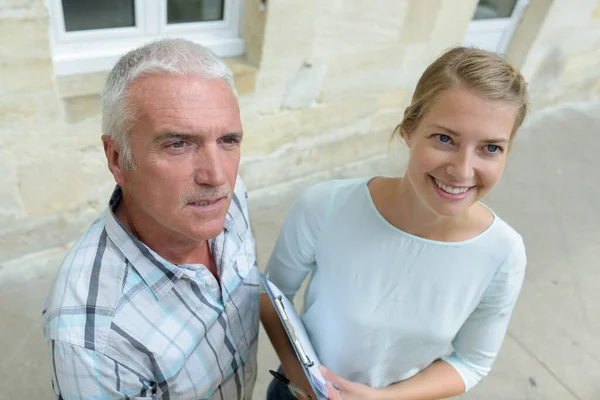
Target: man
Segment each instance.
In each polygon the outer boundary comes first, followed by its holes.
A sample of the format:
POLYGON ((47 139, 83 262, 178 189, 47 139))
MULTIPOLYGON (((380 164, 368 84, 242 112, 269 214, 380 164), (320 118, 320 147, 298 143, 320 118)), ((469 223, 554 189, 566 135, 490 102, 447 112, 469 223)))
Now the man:
POLYGON ((50 355, 53 385, 57 398, 71 399, 158 398, 167 399, 250 399, 256 376, 256 356, 258 329, 258 277, 254 241, 249 224, 245 187, 238 175, 242 129, 231 71, 210 51, 191 42, 176 39, 154 42, 124 55, 110 73, 102 96, 104 149, 110 170, 117 184, 106 210, 68 253, 59 271, 43 312, 44 332, 50 355))

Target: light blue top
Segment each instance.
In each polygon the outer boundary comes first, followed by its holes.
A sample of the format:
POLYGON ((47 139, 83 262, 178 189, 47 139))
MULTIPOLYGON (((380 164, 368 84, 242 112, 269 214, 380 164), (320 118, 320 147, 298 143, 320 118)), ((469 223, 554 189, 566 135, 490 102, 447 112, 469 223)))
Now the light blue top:
POLYGON ((490 227, 474 238, 459 242, 439 242, 418 237, 400 230, 385 220, 373 203, 367 184, 371 178, 329 181, 315 185, 306 190, 295 203, 285 221, 266 271, 270 280, 291 300, 308 274, 312 273, 306 291, 302 319, 321 362, 328 368, 346 379, 379 388, 410 378, 441 357, 457 370, 469 390, 487 374, 502 344, 510 317, 522 285, 526 263, 525 249, 521 236, 497 215, 490 227), (448 355, 451 344, 454 351, 448 355))

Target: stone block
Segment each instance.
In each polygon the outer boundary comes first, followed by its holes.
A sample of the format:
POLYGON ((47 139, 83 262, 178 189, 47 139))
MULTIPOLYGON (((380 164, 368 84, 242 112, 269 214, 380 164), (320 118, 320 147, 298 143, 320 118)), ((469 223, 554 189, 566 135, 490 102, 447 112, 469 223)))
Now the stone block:
POLYGON ((317 99, 320 94, 326 70, 326 66, 322 63, 316 64, 304 63, 297 72, 291 79, 287 86, 282 105, 283 109, 297 109, 311 106, 317 99))
POLYGON ((371 128, 374 131, 387 131, 391 135, 396 126, 402 121, 404 110, 408 103, 407 99, 405 99, 405 90, 399 90, 380 95, 378 99, 378 108, 373 118, 371 128))
POLYGON ((44 0, 3 0, 0 3, 0 11, 11 11, 20 10, 44 12, 44 0))
POLYGON ((4 18, 0 24, 0 61, 13 63, 34 60, 49 60, 51 57, 50 52, 48 20, 44 18, 26 18, 4 18))
POLYGON ((13 127, 17 128, 21 127, 27 123, 31 123, 36 118, 37 112, 37 100, 35 95, 16 95, 12 96, 0 97, 0 128, 8 128, 13 127))
POLYGON ((321 101, 327 103, 365 95, 383 93, 396 90, 403 86, 401 71, 403 60, 404 52, 396 48, 386 48, 355 54, 340 54, 330 58, 321 101))
POLYGON ((17 63, 10 62, 6 63, 0 62, 0 95, 4 95, 28 93, 39 91, 43 91, 52 90, 54 86, 52 77, 53 73, 52 64, 50 59, 41 59, 39 60, 33 60, 17 63))
POLYGON ((401 35, 401 44, 408 45, 423 43, 428 43, 433 30, 435 26, 438 14, 443 0, 411 0, 406 15, 404 19, 404 23, 401 35))
POLYGON ((92 190, 95 184, 86 170, 91 170, 82 166, 94 165, 95 169, 104 171, 106 167, 102 159, 103 155, 98 151, 94 153, 86 152, 79 152, 76 156, 68 157, 55 151, 48 151, 19 166, 18 170, 19 188, 25 210, 30 217, 39 217, 72 209, 86 203, 88 193, 92 190))
POLYGON ((238 74, 234 75, 234 83, 239 96, 249 94, 254 92, 256 85, 256 72, 251 72, 244 74, 238 74))
POLYGON ((371 96, 350 101, 320 105, 298 110, 285 111, 263 116, 258 115, 248 116, 244 122, 245 130, 247 134, 244 140, 243 151, 247 158, 260 158, 276 153, 280 153, 301 143, 315 143, 331 134, 344 135, 367 132, 370 128, 370 122, 377 103, 377 97, 371 96))
POLYGON ((311 2, 296 0, 276 0, 269 3, 268 16, 264 33, 264 40, 262 52, 261 67, 269 70, 273 69, 272 64, 277 65, 281 59, 301 62, 311 57, 315 32, 314 27, 314 22, 318 16, 316 13, 317 9, 315 1, 311 2))
POLYGON ((101 113, 101 109, 100 96, 96 94, 94 95, 83 96, 64 99, 64 106, 65 118, 67 123, 76 123, 87 119, 93 117, 99 116, 101 113))
POLYGON ((475 8, 478 2, 477 0, 466 0, 458 2, 453 0, 442 0, 442 4, 438 13, 435 25, 430 38, 430 49, 436 54, 442 51, 447 47, 461 44, 466 33, 468 25, 474 14, 475 8))
POLYGON ((389 150, 389 132, 372 132, 368 131, 364 134, 349 135, 343 138, 332 136, 328 138, 324 138, 318 143, 313 143, 302 146, 290 147, 279 153, 274 157, 270 157, 243 163, 240 167, 240 173, 244 176, 245 182, 251 189, 257 189, 298 178, 322 171, 338 167, 375 156, 385 155, 389 150))
POLYGON ((255 66, 260 64, 266 19, 266 12, 261 10, 261 4, 259 1, 249 0, 244 0, 243 12, 242 33, 245 43, 245 53, 248 62, 255 66))
POLYGON ((371 2, 360 0, 344 1, 339 10, 332 10, 321 14, 316 22, 316 31, 314 47, 314 57, 328 57, 333 53, 337 54, 356 53, 397 46, 400 40, 402 24, 407 7, 407 2, 389 0, 378 2, 371 2))
POLYGON ((593 91, 597 93, 600 93, 600 76, 596 81, 593 87, 593 91))
POLYGON ((583 80, 591 77, 600 76, 600 72, 598 68, 600 65, 600 50, 594 50, 570 57, 564 61, 564 67, 560 79, 560 84, 568 86, 579 83, 583 80))
POLYGON ((15 221, 24 217, 24 211, 20 196, 18 189, 18 182, 16 170, 16 157, 11 153, 11 149, 6 146, 2 143, 0 152, 1 166, 2 172, 0 175, 0 230, 5 229, 13 225, 15 221))
POLYGON ((108 73, 109 72, 99 72, 95 73, 74 75, 61 76, 56 78, 58 93, 61 98, 70 98, 83 96, 96 95, 101 93, 105 83, 108 73))

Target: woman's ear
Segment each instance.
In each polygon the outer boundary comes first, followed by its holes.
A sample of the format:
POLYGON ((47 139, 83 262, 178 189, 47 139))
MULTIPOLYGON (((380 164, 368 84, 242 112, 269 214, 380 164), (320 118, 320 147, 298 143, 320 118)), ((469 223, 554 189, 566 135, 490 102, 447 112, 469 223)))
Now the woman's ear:
POLYGON ((411 135, 406 133, 404 129, 403 131, 402 127, 399 132, 400 135, 406 144, 409 149, 411 148, 411 135))

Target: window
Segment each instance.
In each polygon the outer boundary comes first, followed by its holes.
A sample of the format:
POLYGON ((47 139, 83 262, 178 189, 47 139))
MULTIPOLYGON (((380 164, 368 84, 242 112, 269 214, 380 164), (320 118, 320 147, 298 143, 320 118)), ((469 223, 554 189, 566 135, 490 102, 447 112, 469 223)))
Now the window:
POLYGON ((479 0, 474 14, 473 19, 469 25, 464 42, 465 45, 471 45, 502 54, 504 53, 525 10, 529 3, 529 0, 479 0))
POLYGON ((50 37, 55 73, 60 76, 105 71, 109 70, 122 54, 149 41, 164 37, 180 37, 192 40, 211 48, 222 57, 235 56, 243 53, 243 42, 239 34, 241 0, 46 0, 50 19, 50 37))

